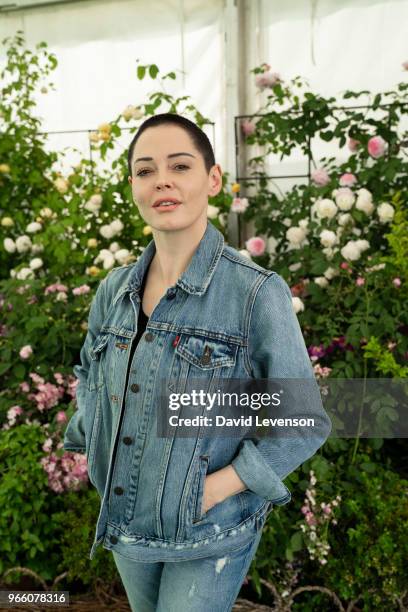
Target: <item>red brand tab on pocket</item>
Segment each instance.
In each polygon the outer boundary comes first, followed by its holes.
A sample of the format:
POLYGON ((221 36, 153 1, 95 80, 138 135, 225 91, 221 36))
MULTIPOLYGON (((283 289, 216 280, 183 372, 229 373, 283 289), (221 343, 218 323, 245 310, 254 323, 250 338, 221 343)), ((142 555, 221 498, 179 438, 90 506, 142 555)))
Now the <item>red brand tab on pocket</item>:
POLYGON ((175 347, 178 345, 180 338, 180 337, 178 334, 172 344, 174 348, 175 347))

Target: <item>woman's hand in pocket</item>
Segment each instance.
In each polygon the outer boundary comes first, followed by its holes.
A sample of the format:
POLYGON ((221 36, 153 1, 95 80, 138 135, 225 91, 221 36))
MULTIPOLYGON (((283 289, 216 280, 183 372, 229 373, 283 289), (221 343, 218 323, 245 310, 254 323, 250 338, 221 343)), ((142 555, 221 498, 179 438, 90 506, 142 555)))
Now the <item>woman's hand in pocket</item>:
POLYGON ((229 497, 243 491, 247 488, 238 476, 232 465, 229 465, 211 474, 207 475, 204 481, 202 501, 201 512, 203 514, 209 511, 212 507, 228 498, 229 497))

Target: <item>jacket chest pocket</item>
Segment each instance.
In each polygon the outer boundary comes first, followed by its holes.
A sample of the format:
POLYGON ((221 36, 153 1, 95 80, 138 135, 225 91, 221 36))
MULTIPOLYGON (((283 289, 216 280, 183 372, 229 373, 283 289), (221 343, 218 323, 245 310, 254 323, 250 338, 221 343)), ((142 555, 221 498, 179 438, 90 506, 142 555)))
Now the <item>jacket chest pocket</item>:
POLYGON ((189 334, 180 334, 180 338, 178 343, 175 348, 174 355, 171 366, 168 385, 170 389, 174 391, 178 388, 183 387, 187 379, 197 379, 210 381, 216 377, 224 378, 232 376, 236 362, 237 356, 238 346, 229 342, 211 339, 204 336, 193 335, 189 334))
POLYGON ((104 383, 103 369, 102 365, 107 346, 109 339, 109 334, 99 334, 96 338, 93 344, 89 349, 90 363, 89 371, 87 381, 87 387, 89 391, 93 391, 99 389, 104 383))

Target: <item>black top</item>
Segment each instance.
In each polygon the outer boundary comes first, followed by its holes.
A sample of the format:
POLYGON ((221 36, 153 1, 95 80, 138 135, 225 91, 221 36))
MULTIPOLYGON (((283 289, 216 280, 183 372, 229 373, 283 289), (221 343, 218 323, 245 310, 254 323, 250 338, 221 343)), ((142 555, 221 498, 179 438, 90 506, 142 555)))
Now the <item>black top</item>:
POLYGON ((138 326, 137 333, 136 337, 132 340, 131 350, 129 360, 129 364, 131 364, 134 353, 142 335, 144 334, 149 318, 144 312, 142 306, 142 300, 146 281, 147 275, 147 270, 143 278, 142 285, 140 291, 140 303, 138 319, 138 326))

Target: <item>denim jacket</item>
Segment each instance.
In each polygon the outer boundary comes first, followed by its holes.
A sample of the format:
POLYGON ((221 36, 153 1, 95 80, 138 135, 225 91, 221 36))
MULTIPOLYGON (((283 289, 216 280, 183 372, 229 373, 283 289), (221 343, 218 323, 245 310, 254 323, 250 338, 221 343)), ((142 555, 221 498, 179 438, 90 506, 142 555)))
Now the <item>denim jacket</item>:
POLYGON ((305 402, 301 410, 319 423, 319 432, 286 439, 265 437, 260 440, 235 437, 157 437, 160 380, 167 379, 176 385, 191 377, 209 382, 214 376, 241 379, 276 378, 310 378, 317 385, 298 321, 292 305, 290 289, 281 276, 256 264, 225 243, 222 234, 208 220, 206 230, 186 270, 172 287, 168 288, 152 313, 130 363, 129 358, 131 343, 137 332, 138 313, 141 306, 139 291, 146 271, 155 253, 154 239, 150 242, 136 262, 113 269, 99 285, 91 305, 86 338, 80 353, 81 364, 73 367, 79 381, 76 392, 77 408, 65 431, 64 450, 86 453, 90 481, 100 494, 101 502, 94 541, 90 553, 92 560, 99 545, 135 560, 144 561, 185 560, 229 552, 246 544, 262 526, 273 506, 287 504, 292 496, 282 480, 317 451, 331 432, 331 422, 320 401, 305 402), (203 513, 201 509, 205 476, 231 464, 248 489, 223 500, 203 513), (202 358, 209 347, 210 358, 202 358))

